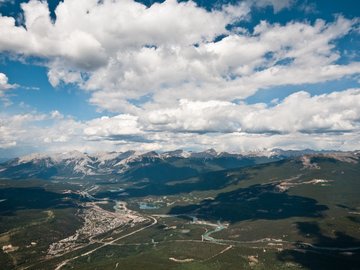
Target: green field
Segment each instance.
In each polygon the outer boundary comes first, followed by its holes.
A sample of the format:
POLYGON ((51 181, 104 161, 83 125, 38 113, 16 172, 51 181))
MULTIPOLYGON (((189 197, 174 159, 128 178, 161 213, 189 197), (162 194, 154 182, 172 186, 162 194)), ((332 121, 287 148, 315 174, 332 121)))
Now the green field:
POLYGON ((360 163, 315 156, 312 161, 318 168, 308 168, 297 158, 236 169, 208 172, 187 179, 140 181, 129 180, 109 183, 107 179, 85 179, 57 181, 28 179, 0 181, 0 246, 12 245, 12 250, 0 251, 0 269, 54 269, 63 263, 59 269, 360 269, 360 163), (82 239, 82 246, 56 257, 46 256, 50 244, 72 235, 83 226, 84 220, 80 213, 85 202, 98 202, 99 198, 106 202, 98 205, 108 213, 115 213, 114 207, 117 201, 124 201, 130 209, 147 220, 134 225, 128 223, 88 239, 82 239), (152 209, 141 209, 140 205, 152 205, 152 209), (88 197, 80 194, 86 190, 88 197))

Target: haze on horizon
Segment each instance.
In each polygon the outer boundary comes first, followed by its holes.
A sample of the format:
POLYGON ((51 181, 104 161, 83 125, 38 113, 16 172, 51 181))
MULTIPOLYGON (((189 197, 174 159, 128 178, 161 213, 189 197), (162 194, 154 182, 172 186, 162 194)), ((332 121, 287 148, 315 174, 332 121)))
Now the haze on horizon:
POLYGON ((38 152, 57 152, 77 150, 89 152, 139 150, 143 151, 184 149, 196 151, 213 148, 219 151, 239 152, 270 148, 353 150, 360 148, 360 76, 359 47, 360 21, 359 17, 360 3, 351 0, 337 1, 262 0, 226 1, 178 1, 88 0, 41 1, 13 1, 1 0, 0 8, 0 159, 38 152))

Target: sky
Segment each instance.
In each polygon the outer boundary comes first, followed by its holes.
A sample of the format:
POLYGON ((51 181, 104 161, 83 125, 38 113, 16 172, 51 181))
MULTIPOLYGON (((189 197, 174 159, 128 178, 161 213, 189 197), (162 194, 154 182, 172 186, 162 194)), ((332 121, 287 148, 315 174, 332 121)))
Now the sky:
POLYGON ((178 149, 197 151, 213 148, 219 151, 244 152, 278 148, 286 149, 351 150, 360 149, 360 15, 360 1, 348 0, 249 0, 237 1, 199 0, 195 1, 73 0, 24 1, 0 0, 0 158, 9 158, 37 152, 60 152, 76 150, 90 152, 138 150, 143 151, 164 151, 178 149))

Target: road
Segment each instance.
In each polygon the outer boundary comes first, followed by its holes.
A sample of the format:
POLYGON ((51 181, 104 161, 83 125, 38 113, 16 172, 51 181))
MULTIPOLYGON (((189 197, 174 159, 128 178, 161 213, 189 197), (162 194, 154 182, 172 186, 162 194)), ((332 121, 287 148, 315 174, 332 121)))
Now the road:
POLYGON ((156 218, 151 216, 147 216, 154 221, 152 223, 146 226, 134 231, 127 234, 119 237, 108 242, 104 243, 100 246, 93 249, 82 254, 69 259, 65 260, 56 266, 55 270, 59 270, 63 267, 68 263, 77 259, 81 257, 87 256, 91 254, 100 249, 113 244, 118 241, 127 237, 133 235, 150 227, 154 226, 158 222, 156 218))

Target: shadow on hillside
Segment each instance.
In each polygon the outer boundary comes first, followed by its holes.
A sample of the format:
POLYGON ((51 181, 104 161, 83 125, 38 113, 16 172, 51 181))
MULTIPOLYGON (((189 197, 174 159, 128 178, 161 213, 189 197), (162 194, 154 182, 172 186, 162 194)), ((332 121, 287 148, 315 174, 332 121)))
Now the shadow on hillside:
POLYGON ((72 207, 76 205, 68 200, 63 200, 67 195, 47 191, 42 188, 5 188, 0 190, 0 216, 9 215, 13 215, 17 210, 28 209, 36 209, 59 208, 72 207))
POLYGON ((280 219, 291 217, 317 217, 322 215, 322 211, 329 209, 324 205, 319 205, 316 200, 309 198, 287 194, 286 192, 278 192, 275 184, 267 184, 265 185, 254 185, 246 188, 242 188, 229 192, 220 194, 212 200, 204 200, 199 204, 184 206, 177 206, 171 209, 169 214, 182 214, 189 213, 215 220, 225 220, 233 223, 246 220, 265 219, 271 220, 280 219))
POLYGON ((167 163, 162 163, 158 164, 152 164, 145 166, 136 167, 125 172, 123 178, 129 181, 136 182, 141 181, 146 178, 149 182, 164 183, 170 180, 180 180, 196 176, 200 173, 198 171, 190 167, 186 166, 181 167, 177 167, 167 163))
POLYGON ((334 237, 327 236, 322 233, 317 223, 307 222, 298 222, 297 227, 300 234, 310 238, 316 247, 324 247, 327 249, 318 249, 298 243, 300 249, 282 251, 278 256, 278 259, 285 262, 294 262, 308 269, 314 270, 323 269, 360 269, 360 240, 352 237, 342 232, 338 231, 334 232, 334 237), (340 250, 336 250, 337 247, 340 250))
POLYGON ((360 217, 358 216, 347 216, 347 220, 348 219, 351 221, 355 223, 359 223, 360 225, 360 217))
MULTIPOLYGON (((242 180, 247 179, 248 175, 246 173, 237 171, 236 174, 229 176, 229 170, 225 171, 220 171, 203 174, 185 181, 162 183, 150 182, 138 183, 134 185, 139 187, 135 187, 126 189, 127 196, 132 197, 142 197, 150 195, 162 196, 165 195, 171 195, 183 193, 188 193, 194 191, 214 190, 218 190, 224 188, 229 185, 237 183, 242 180)), ((119 197, 122 192, 102 192, 96 194, 96 197, 101 198, 107 197, 115 199, 119 197)))
POLYGON ((44 164, 35 166, 31 163, 26 163, 22 164, 19 164, 7 170, 1 172, 1 177, 3 178, 14 179, 28 179, 30 174, 32 178, 46 179, 49 179, 54 176, 57 175, 58 171, 57 168, 53 167, 48 167, 44 164))

